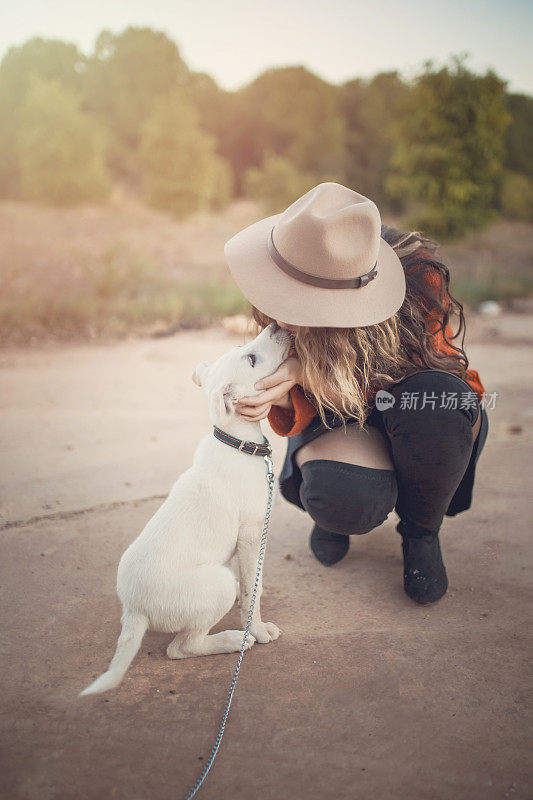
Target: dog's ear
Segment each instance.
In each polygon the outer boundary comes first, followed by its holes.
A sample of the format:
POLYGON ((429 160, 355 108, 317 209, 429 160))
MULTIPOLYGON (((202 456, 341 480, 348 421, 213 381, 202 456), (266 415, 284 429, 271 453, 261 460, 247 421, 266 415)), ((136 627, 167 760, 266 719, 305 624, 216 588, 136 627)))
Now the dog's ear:
POLYGON ((210 395, 210 412, 212 421, 222 422, 235 413, 232 401, 236 395, 234 384, 229 383, 221 385, 213 390, 210 395))
POLYGON ((192 375, 192 379, 195 384, 201 387, 205 381, 205 377, 210 367, 212 362, 205 361, 201 361, 196 367, 192 375))

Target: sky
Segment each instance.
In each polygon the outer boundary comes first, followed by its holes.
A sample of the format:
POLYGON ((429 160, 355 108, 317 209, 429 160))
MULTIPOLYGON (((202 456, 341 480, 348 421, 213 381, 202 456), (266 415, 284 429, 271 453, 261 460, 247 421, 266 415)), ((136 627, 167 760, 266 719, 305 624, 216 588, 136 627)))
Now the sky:
POLYGON ((480 74, 491 68, 506 82, 508 91, 533 94, 532 43, 533 37, 533 2, 529 0, 439 0, 371 0, 164 0, 0 0, 0 58, 11 45, 20 44, 32 37, 56 38, 76 43, 84 52, 89 53, 99 32, 105 28, 117 33, 129 26, 148 26, 164 32, 178 44, 181 55, 192 70, 210 73, 224 89, 237 89, 271 66, 303 65, 334 84, 356 77, 368 78, 381 71, 397 70, 407 79, 422 71, 424 60, 431 59, 437 67, 449 62, 451 55, 467 54, 466 66, 480 74))

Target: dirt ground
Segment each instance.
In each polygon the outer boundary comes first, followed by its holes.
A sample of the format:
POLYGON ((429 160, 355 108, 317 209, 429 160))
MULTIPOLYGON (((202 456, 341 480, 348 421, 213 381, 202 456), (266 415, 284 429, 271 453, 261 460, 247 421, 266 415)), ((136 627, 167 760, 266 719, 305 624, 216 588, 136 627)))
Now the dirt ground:
MULTIPOLYGON (((212 771, 199 795, 207 800, 350 799, 484 800, 533 797, 533 772, 531 761, 530 647, 526 627, 531 611, 530 485, 533 418, 531 355, 533 317, 519 314, 470 321, 469 356, 489 392, 498 392, 487 443, 479 462, 472 510, 445 521, 440 537, 450 585, 444 599, 430 607, 416 605, 403 592, 400 542, 394 512, 380 528, 353 542, 348 557, 333 568, 323 568, 308 551, 309 516, 280 497, 273 510, 265 567, 264 619, 277 622, 284 632, 276 643, 254 646, 245 656, 223 743, 212 771)), ((241 340, 218 328, 160 339, 74 347, 44 346, 27 350, 4 350, 0 355, 2 423, 1 526, 2 654, 2 732, 1 797, 11 800, 184 798, 212 747, 237 656, 221 655, 172 663, 164 656, 169 637, 150 632, 120 688, 105 695, 80 699, 77 693, 108 665, 118 635, 120 610, 114 587, 118 557, 158 507, 176 477, 189 466, 197 442, 210 426, 204 396, 189 377, 198 360, 214 358, 241 340)), ((265 424, 278 474, 286 443, 265 424)), ((223 626, 236 627, 239 619, 234 608, 223 626)))

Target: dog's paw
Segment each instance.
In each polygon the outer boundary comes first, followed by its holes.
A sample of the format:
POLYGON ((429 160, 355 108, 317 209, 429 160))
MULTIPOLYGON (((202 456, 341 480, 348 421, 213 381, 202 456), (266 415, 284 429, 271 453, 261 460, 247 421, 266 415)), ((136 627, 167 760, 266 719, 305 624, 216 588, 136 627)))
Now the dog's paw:
POLYGON ((276 640, 280 635, 282 631, 273 623, 269 622, 261 622, 255 625, 252 625, 250 632, 255 638, 255 640, 261 644, 276 640))
MULTIPOLYGON (((244 631, 234 630, 229 630, 224 632, 224 640, 227 644, 228 648, 227 652, 239 652, 242 646, 244 631)), ((244 649, 247 650, 251 648, 256 641, 254 637, 250 632, 247 637, 246 643, 244 649)))

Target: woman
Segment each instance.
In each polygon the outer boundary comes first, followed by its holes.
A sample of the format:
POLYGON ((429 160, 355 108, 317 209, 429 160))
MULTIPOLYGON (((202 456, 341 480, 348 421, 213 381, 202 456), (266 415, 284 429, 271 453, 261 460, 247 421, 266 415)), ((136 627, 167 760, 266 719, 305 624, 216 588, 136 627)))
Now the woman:
POLYGON ((260 330, 273 321, 292 332, 293 349, 278 371, 255 385, 258 396, 241 398, 235 409, 246 419, 256 421, 267 417, 274 431, 289 441, 279 481, 282 496, 308 513, 314 522, 309 543, 314 554, 324 565, 335 564, 347 554, 350 535, 366 534, 381 524, 394 508, 400 519, 396 529, 402 536, 405 593, 419 604, 435 602, 445 594, 448 584, 438 534, 445 515, 451 516, 470 508, 476 465, 487 436, 489 419, 481 402, 485 392, 477 371, 471 368, 463 348, 451 342, 466 331, 462 305, 449 294, 449 269, 435 258, 436 243, 416 232, 403 233, 384 225, 373 201, 337 183, 322 183, 298 199, 286 211, 249 226, 226 243, 225 254, 234 279, 252 305, 252 315, 260 330), (460 323, 455 337, 450 325, 451 314, 457 314, 460 323))

